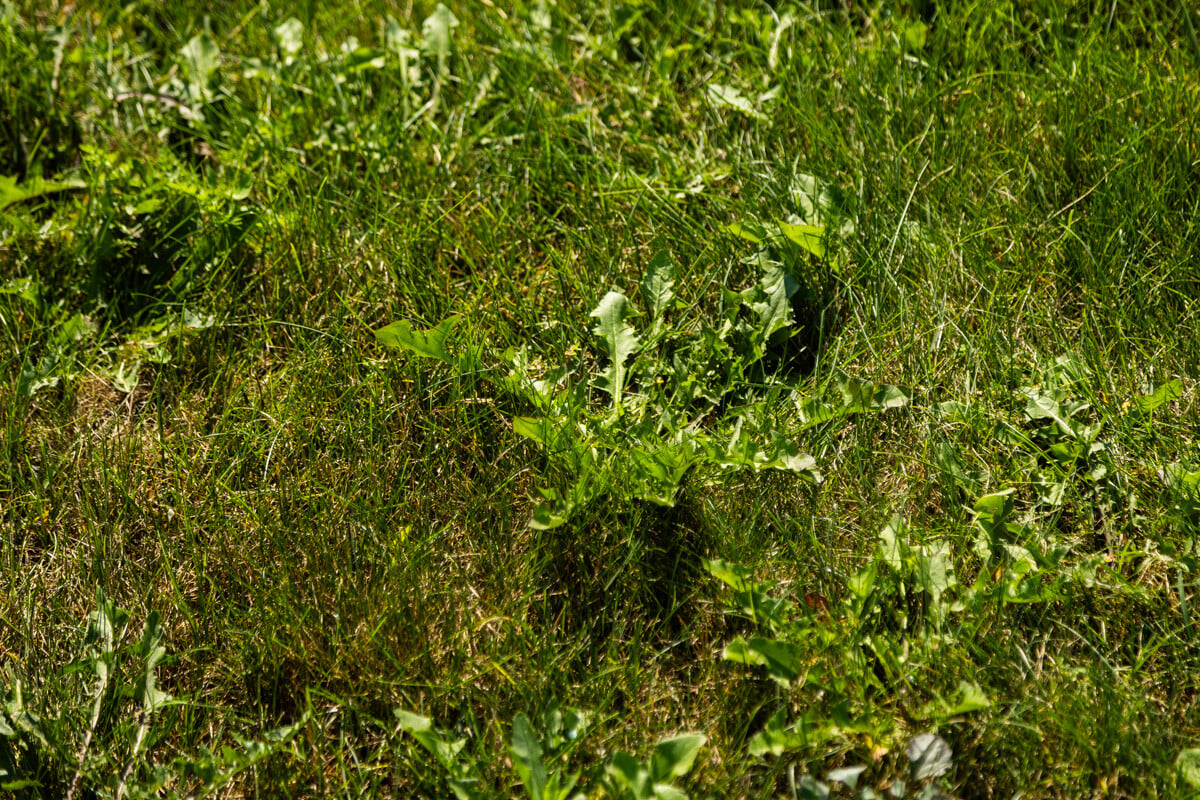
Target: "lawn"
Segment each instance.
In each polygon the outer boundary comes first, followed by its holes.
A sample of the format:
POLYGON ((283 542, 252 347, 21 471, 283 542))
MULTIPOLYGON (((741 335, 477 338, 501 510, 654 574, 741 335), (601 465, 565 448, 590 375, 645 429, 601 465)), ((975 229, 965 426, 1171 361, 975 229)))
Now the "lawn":
POLYGON ((859 798, 1173 798, 1200 795, 1200 651, 1196 615, 1200 521, 1200 17, 1183 4, 1149 2, 643 2, 296 3, 0 2, 0 797, 859 798))

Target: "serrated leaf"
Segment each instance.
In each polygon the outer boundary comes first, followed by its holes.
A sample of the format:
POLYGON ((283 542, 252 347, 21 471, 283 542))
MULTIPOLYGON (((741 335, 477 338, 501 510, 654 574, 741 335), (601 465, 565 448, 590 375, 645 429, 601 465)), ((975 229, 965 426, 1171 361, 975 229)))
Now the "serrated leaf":
POLYGON ((1182 382, 1178 379, 1174 379, 1158 386, 1151 394, 1136 397, 1134 401, 1139 411, 1145 414, 1150 413, 1169 402, 1182 397, 1182 382))
POLYGON ((755 109, 753 105, 740 91, 733 87, 721 84, 712 83, 707 86, 707 94, 715 105, 733 108, 751 117, 760 119, 764 116, 755 109))
POLYGON ((958 685, 957 700, 954 705, 949 708, 948 713, 954 715, 969 713, 990 707, 990 700, 979 685, 971 682, 961 681, 958 685))
POLYGON ((743 417, 738 417, 727 443, 723 447, 717 442, 704 442, 704 452, 710 462, 723 467, 748 468, 758 471, 772 469, 789 471, 819 485, 823 480, 823 476, 816 466, 816 461, 811 455, 804 453, 794 444, 777 432, 770 431, 771 441, 765 445, 760 444, 743 431, 743 417))
POLYGON ((793 317, 790 299, 799 288, 799 284, 787 269, 777 262, 767 261, 763 266, 763 274, 759 284, 743 294, 743 298, 758 318, 758 329, 757 334, 763 344, 777 331, 792 324, 793 317))
POLYGON ((803 674, 807 651, 793 643, 762 637, 752 637, 749 641, 739 636, 729 643, 722 655, 727 660, 749 665, 766 667, 767 671, 771 678, 785 685, 798 678, 803 674))
POLYGON ((273 38, 285 58, 285 63, 290 63, 303 47, 303 23, 295 17, 289 17, 273 29, 273 38))
MULTIPOLYGON (((86 188, 86 183, 80 180, 46 181, 36 177, 18 185, 16 176, 10 176, 0 175, 0 212, 15 203, 61 191, 86 188)), ((13 285, 15 281, 10 281, 9 286, 13 285)), ((6 287, 5 292, 10 291, 6 287)))
POLYGON ((590 313, 591 317, 598 319, 593 332, 600 338, 609 357, 609 365, 598 385, 611 395, 614 407, 619 407, 626 380, 625 361, 640 349, 640 340, 632 327, 625 322, 627 311, 627 299, 619 292, 611 291, 605 295, 597 308, 590 313))
POLYGON ((439 3, 432 14, 425 19, 422 24, 422 37, 421 48, 424 53, 435 56, 437 60, 439 74, 444 74, 446 69, 446 62, 451 48, 454 28, 459 25, 459 21, 449 9, 443 4, 439 3))
POLYGON ((673 289, 673 265, 669 254, 665 251, 660 251, 653 256, 647 267, 641 285, 642 295, 650 311, 652 319, 657 323, 660 319, 664 311, 675 297, 673 289))
POLYGON ((451 364, 455 361, 445 348, 445 341, 449 333, 459 322, 461 318, 456 315, 448 318, 433 328, 426 331, 413 330, 409 320, 401 320, 374 331, 378 341, 386 346, 408 350, 421 356, 435 358, 451 364))
POLYGON ((155 672, 158 665, 166 655, 166 649, 161 643, 163 632, 158 611, 152 611, 146 620, 142 639, 137 648, 138 653, 146 661, 135 687, 135 697, 146 712, 153 712, 165 705, 172 699, 169 694, 157 689, 155 672))
POLYGON ((16 390, 18 396, 28 398, 44 388, 51 388, 57 385, 62 377, 58 369, 60 360, 57 354, 52 353, 43 357, 37 365, 27 364, 23 367, 18 379, 16 390))
POLYGON ((692 453, 686 449, 667 446, 655 450, 631 449, 625 453, 624 471, 631 496, 666 506, 673 506, 684 476, 693 463, 692 453))
POLYGON ((1056 423, 1064 434, 1074 437, 1075 433, 1073 427, 1062 413, 1059 402, 1052 396, 1033 389, 1023 390, 1029 400, 1024 412, 1030 420, 1047 418, 1056 423))
POLYGON ((651 758, 650 769, 652 780, 657 783, 684 776, 692 767, 700 749, 707 740, 703 734, 685 734, 660 740, 656 745, 651 758))

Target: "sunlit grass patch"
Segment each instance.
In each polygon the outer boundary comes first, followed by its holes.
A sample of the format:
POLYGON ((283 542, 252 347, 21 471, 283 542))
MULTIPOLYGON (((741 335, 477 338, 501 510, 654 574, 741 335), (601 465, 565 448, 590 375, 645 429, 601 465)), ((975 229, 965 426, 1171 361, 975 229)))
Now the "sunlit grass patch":
POLYGON ((1194 572, 1200 483, 1195 416, 1198 165, 1196 16, 1186 7, 890 4, 539 3, 386 7, 13 4, 1 10, 0 190, 0 675, 0 791, 19 796, 371 795, 444 797, 1178 797, 1197 788, 1194 572))

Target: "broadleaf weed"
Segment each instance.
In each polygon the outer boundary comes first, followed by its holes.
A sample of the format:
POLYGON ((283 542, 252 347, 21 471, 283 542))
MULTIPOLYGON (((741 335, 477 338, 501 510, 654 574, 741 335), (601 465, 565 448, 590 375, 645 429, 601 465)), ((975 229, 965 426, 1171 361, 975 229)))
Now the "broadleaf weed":
POLYGON ((158 757, 152 750, 171 734, 175 718, 161 713, 183 702, 157 687, 157 671, 167 657, 159 615, 151 611, 139 640, 130 646, 124 643, 131 615, 98 590, 96 609, 88 614, 81 659, 63 668, 58 677, 69 685, 74 675, 86 674, 94 683, 80 692, 89 702, 85 715, 72 698, 59 707, 47 707, 26 697, 22 681, 7 667, 3 678, 4 699, 0 714, 0 788, 18 798, 56 796, 68 798, 90 796, 139 798, 152 796, 199 797, 218 791, 242 772, 284 748, 308 719, 264 734, 261 740, 238 738, 241 750, 226 746, 218 752, 204 751, 194 756, 179 755, 167 760, 158 757))
MULTIPOLYGON (((565 484, 539 489, 542 499, 532 516, 530 526, 543 530, 560 526, 599 497, 610 494, 672 506, 687 474, 697 468, 789 471, 815 484, 823 480, 815 460, 772 423, 771 399, 782 395, 794 397, 802 427, 909 404, 910 391, 842 377, 843 404, 831 407, 805 395, 796 380, 770 374, 762 370, 762 361, 796 331, 791 301, 801 284, 764 248, 754 260, 762 271, 759 283, 739 293, 726 292, 736 303, 718 328, 701 321, 698 327, 674 320, 674 270, 669 254, 660 251, 648 263, 640 286, 651 322, 641 335, 629 321, 635 316, 625 295, 611 290, 591 314, 606 365, 586 382, 571 382, 574 370, 566 365, 534 374, 525 348, 498 354, 508 373, 497 379, 485 370, 483 376, 543 414, 538 417, 513 416, 513 430, 545 447, 548 456, 570 476, 565 484), (591 390, 609 395, 608 410, 591 401, 591 390)), ((446 335, 459 319, 453 316, 426 332, 412 330, 407 320, 376 330, 376 337, 387 346, 437 358, 462 370, 480 363, 475 356, 456 359, 445 348, 446 335)))

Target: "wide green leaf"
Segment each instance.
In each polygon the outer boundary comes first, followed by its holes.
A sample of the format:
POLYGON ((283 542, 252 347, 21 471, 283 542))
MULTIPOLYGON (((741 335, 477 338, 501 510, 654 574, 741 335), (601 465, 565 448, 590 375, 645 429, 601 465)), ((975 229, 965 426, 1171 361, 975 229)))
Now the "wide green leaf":
POLYGON ((435 57, 438 65, 438 75, 443 76, 446 71, 447 60, 451 49, 454 29, 459 25, 459 21, 451 11, 443 3, 438 3, 433 13, 423 20, 422 27, 422 35, 421 48, 426 55, 431 55, 435 57))
POLYGON ((953 765, 952 760, 953 753, 948 743, 938 735, 925 733, 914 736, 905 748, 905 755, 909 759, 914 779, 920 781, 938 777, 951 769, 953 765))
POLYGON ((171 701, 171 695, 158 689, 156 685, 156 668, 167 655, 167 650, 162 644, 163 631, 159 613, 151 610, 146 621, 142 639, 137 648, 137 652, 144 660, 144 666, 138 677, 135 688, 135 697, 147 713, 158 710, 171 701))
POLYGON ((807 651, 799 646, 790 642, 753 636, 750 641, 738 636, 724 649, 723 656, 726 660, 753 666, 764 666, 772 679, 785 685, 798 678, 804 673, 807 651))
POLYGON ((34 178, 18 185, 16 176, 10 176, 0 175, 0 211, 16 203, 62 191, 86 188, 86 184, 79 180, 73 180, 47 181, 40 178, 34 178))
POLYGON ((802 728, 799 732, 786 726, 787 708, 779 708, 768 721, 764 728, 749 741, 748 750, 751 755, 759 757, 769 754, 779 756, 788 751, 797 749, 804 746, 808 743, 808 738, 802 728))
POLYGON ((708 85, 707 90, 708 97, 716 105, 732 108, 753 118, 763 118, 763 114, 755 109, 753 104, 735 87, 713 83, 708 85))
POLYGON ((916 560, 916 578, 921 588, 929 594, 938 613, 944 613, 941 604, 941 597, 945 592, 956 584, 949 545, 943 541, 934 545, 925 545, 916 560))
POLYGON ((717 559, 703 561, 704 566, 711 575, 737 591, 747 591, 753 582, 753 573, 751 569, 742 565, 717 559))
POLYGON ((286 63, 291 63, 295 57, 303 48, 303 23, 295 17, 290 17, 274 28, 272 37, 283 55, 286 63))
POLYGON ((990 707, 991 703, 983 689, 976 683, 961 680, 958 685, 957 698, 955 703, 949 707, 948 711, 952 715, 964 714, 990 707))
POLYGON ((663 782, 686 775, 692 767, 700 749, 707 740, 703 734, 684 734, 659 741, 655 747, 650 763, 650 772, 654 783, 663 782))
POLYGON ((649 770, 630 755, 623 752, 617 752, 606 766, 605 772, 609 782, 619 793, 615 796, 623 798, 630 796, 639 800, 651 798, 652 784, 649 770))
POLYGON ((1167 403, 1182 397, 1182 382, 1177 378, 1157 386, 1153 393, 1136 397, 1134 401, 1139 411, 1145 414, 1151 413, 1167 403))
POLYGON ((736 236, 756 244, 763 244, 771 239, 771 235, 766 227, 754 220, 742 220, 724 226, 724 230, 736 236))
POLYGON ((1027 388, 1023 390, 1029 401, 1026 406, 1025 413, 1030 420, 1049 419, 1058 425, 1062 433, 1073 438, 1076 434, 1073 427, 1062 410, 1060 403, 1052 394, 1046 393, 1031 388, 1027 388))
POLYGON ((449 333, 459 322, 461 318, 456 315, 448 318, 433 328, 426 331, 414 330, 408 320, 397 321, 375 331, 375 335, 378 341, 386 346, 404 349, 422 356, 435 358, 451 364, 454 360, 445 348, 445 341, 449 333))
POLYGON ((642 295, 650 310, 651 315, 656 327, 661 327, 661 318, 664 311, 675 297, 674 290, 673 267, 669 252, 661 251, 654 255, 646 268, 641 285, 642 295))
POLYGON ((520 435, 539 443, 544 444, 549 440, 551 429, 551 422, 544 418, 520 417, 513 417, 512 422, 513 430, 520 435))
POLYGON ((633 328, 625 322, 627 311, 627 299, 620 292, 610 291, 589 315, 597 320, 594 331, 601 341, 609 357, 609 364, 597 385, 612 396, 614 408, 619 407, 627 376, 625 363, 629 357, 637 352, 641 343, 633 328))
POLYGON ((783 223, 778 223, 782 234, 788 239, 803 249, 820 258, 824 258, 826 254, 825 241, 825 226, 818 225, 783 223))
POLYGON ((531 529, 538 530, 548 530, 559 527, 568 522, 575 507, 573 503, 552 501, 548 500, 537 504, 528 524, 531 529))
POLYGON ((1185 784, 1193 789, 1200 789, 1200 748, 1189 748, 1179 751, 1174 763, 1180 778, 1185 784))
POLYGON ((763 274, 759 284, 742 293, 743 298, 758 318, 758 336, 763 345, 775 332, 792 324, 793 316, 790 299, 799 289, 799 285, 792 274, 780 263, 768 260, 763 263, 763 274))
POLYGON ((516 716, 513 722, 510 752, 513 757, 513 765, 526 788, 531 800, 543 800, 547 783, 547 772, 542 759, 542 750, 537 737, 526 715, 522 713, 516 716))

